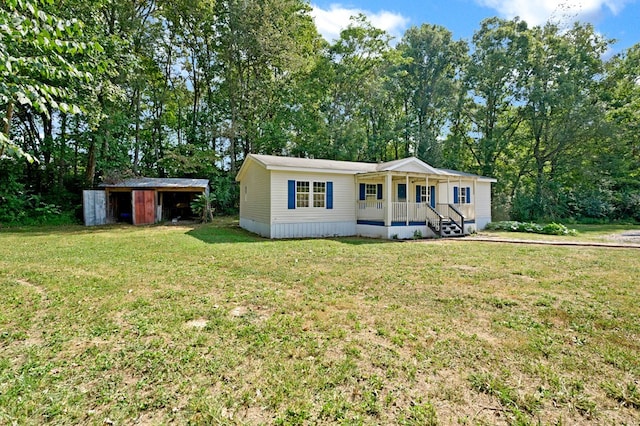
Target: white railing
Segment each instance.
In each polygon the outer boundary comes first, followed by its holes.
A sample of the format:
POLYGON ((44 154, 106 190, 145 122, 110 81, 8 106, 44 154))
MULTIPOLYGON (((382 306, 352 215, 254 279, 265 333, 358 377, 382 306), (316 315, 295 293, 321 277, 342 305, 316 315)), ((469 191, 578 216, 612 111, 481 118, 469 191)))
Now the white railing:
POLYGON ((385 206, 383 200, 365 200, 357 202, 357 219, 364 220, 384 220, 385 206))
POLYGON ((407 212, 408 208, 407 203, 403 202, 392 202, 392 222, 407 222, 407 212))
POLYGON ((391 220, 394 222, 425 222, 428 208, 426 203, 400 202, 392 202, 392 216, 391 220))
MULTIPOLYGON (((392 202, 390 206, 391 208, 391 221, 408 223, 415 222, 425 222, 432 212, 427 203, 403 202, 392 202)), ((362 201, 357 201, 357 219, 362 220, 368 220, 383 221, 385 218, 385 202, 381 200, 364 200, 362 201)), ((474 204, 452 204, 457 210, 465 216, 465 221, 475 219, 474 204)), ((450 217, 449 204, 438 204, 435 209, 442 217, 450 217)))

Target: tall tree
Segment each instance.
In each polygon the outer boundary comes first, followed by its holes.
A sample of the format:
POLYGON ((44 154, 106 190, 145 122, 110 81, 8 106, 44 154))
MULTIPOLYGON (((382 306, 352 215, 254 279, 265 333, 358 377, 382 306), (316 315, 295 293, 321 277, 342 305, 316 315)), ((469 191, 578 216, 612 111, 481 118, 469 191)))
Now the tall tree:
POLYGON ((509 21, 493 18, 481 22, 481 27, 473 36, 473 51, 464 75, 464 83, 469 96, 468 100, 459 102, 471 124, 470 134, 464 140, 475 160, 477 172, 486 176, 496 176, 496 166, 505 154, 510 142, 522 119, 515 109, 518 98, 518 89, 522 66, 525 62, 529 40, 527 24, 516 19, 509 21))
POLYGON ((409 61, 401 67, 404 72, 400 82, 404 93, 407 120, 405 134, 406 140, 405 155, 409 155, 410 146, 414 146, 418 157, 440 167, 444 162, 442 143, 449 131, 448 125, 451 121, 460 89, 458 77, 467 54, 467 44, 463 41, 454 41, 451 32, 440 26, 424 24, 422 26, 409 28, 398 46, 398 50, 409 61))
POLYGON ((520 82, 518 96, 521 103, 518 107, 526 128, 525 148, 533 159, 534 201, 533 207, 535 214, 547 217, 565 213, 557 208, 562 208, 554 199, 559 189, 554 186, 550 193, 545 190, 556 181, 558 168, 571 157, 566 155, 571 148, 597 133, 602 113, 597 102, 597 81, 604 71, 602 57, 608 47, 608 42, 598 35, 590 25, 577 25, 563 33, 556 25, 548 23, 543 27, 535 27, 530 30, 531 35, 527 50, 526 62, 518 69, 520 82))

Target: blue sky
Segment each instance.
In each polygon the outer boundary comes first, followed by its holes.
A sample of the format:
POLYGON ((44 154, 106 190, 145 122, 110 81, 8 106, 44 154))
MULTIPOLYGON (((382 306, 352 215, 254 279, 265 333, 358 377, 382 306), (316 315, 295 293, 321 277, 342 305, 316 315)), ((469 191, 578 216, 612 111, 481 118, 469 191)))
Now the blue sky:
POLYGON ((566 23, 577 20, 592 23, 597 31, 608 38, 613 38, 618 41, 612 46, 612 53, 617 53, 640 42, 640 0, 342 0, 312 0, 313 14, 317 26, 321 34, 329 40, 337 38, 340 29, 348 25, 350 16, 364 13, 374 25, 399 38, 407 28, 425 23, 442 25, 451 31, 455 39, 470 39, 482 20, 489 17, 496 16, 509 19, 518 16, 532 25, 542 25, 549 19, 566 23))

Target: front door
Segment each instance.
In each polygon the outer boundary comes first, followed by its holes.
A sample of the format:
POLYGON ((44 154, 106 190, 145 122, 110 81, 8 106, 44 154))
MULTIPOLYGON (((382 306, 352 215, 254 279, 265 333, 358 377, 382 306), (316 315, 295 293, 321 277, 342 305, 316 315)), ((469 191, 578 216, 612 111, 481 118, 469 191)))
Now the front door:
POLYGON ((155 223, 155 191, 151 190, 133 190, 134 217, 133 225, 151 224, 155 223))

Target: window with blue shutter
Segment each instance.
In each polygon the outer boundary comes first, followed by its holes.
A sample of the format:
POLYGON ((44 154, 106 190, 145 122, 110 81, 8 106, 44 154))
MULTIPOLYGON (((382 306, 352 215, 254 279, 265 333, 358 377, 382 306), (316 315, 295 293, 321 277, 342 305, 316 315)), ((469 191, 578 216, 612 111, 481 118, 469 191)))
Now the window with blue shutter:
POLYGON ((468 187, 466 189, 466 203, 471 203, 471 189, 472 188, 468 187))
POLYGON ((416 203, 420 203, 421 201, 421 185, 416 185, 416 203))
POLYGON ((359 188, 359 200, 363 201, 364 200, 366 199, 366 186, 364 183, 360 183, 359 188))
POLYGON ((296 184, 295 180, 288 180, 288 209, 295 209, 296 205, 296 184))
POLYGON ((453 188, 454 204, 459 204, 459 187, 455 186, 453 188))
POLYGON ((382 200, 383 198, 383 185, 381 184, 377 184, 377 198, 378 200, 382 200))
POLYGON ((329 181, 327 182, 326 183, 326 208, 329 209, 333 209, 333 182, 329 181))

